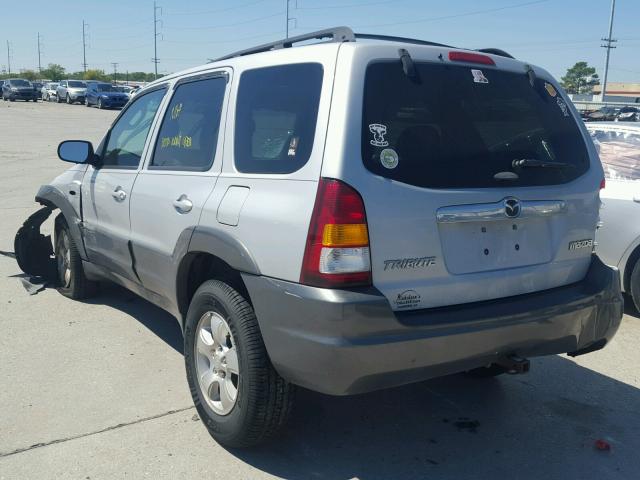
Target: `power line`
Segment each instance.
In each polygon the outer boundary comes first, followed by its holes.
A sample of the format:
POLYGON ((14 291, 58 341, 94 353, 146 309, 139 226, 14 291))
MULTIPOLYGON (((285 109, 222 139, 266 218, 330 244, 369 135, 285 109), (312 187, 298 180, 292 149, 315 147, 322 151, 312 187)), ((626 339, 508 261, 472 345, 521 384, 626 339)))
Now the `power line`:
POLYGON ((190 12, 169 12, 168 14, 170 17, 179 16, 202 15, 224 13, 223 12, 240 9, 258 4, 263 2, 266 0, 256 0, 256 1, 221 9, 200 11, 190 12))
POLYGON ((154 64, 154 79, 157 79, 158 73, 158 65, 159 61, 157 53, 157 41, 158 35, 162 35, 157 32, 157 26, 159 22, 163 22, 160 20, 158 20, 157 15, 158 9, 162 16, 162 8, 157 6, 155 0, 153 6, 154 10, 153 12, 154 18, 154 57, 151 59, 154 64))
POLYGON ((612 38, 613 23, 615 8, 615 0, 612 0, 611 6, 611 10, 609 23, 608 36, 605 38, 600 39, 606 43, 600 46, 606 49, 605 63, 604 72, 601 95, 601 101, 604 102, 605 100, 606 90, 608 75, 610 55, 611 49, 617 48, 612 44, 618 41, 612 38))
POLYGON ((207 26, 191 27, 183 27, 179 26, 175 27, 170 25, 166 27, 174 30, 205 30, 225 28, 238 26, 256 22, 263 20, 281 16, 286 13, 286 10, 280 12, 251 19, 232 23, 223 24, 207 26))

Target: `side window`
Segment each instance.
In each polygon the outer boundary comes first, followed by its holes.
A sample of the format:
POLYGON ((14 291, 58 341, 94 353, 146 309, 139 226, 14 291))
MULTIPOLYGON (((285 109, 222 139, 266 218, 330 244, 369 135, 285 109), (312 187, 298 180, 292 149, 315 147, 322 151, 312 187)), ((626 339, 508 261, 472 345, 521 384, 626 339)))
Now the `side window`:
POLYGON ((235 165, 238 171, 246 173, 291 173, 305 165, 309 158, 313 147, 323 76, 323 67, 315 62, 263 68, 245 71, 241 75, 237 97, 236 108, 234 151, 235 165))
POLYGON ((157 138, 153 156, 149 168, 175 170, 205 171, 210 168, 214 160, 218 137, 223 103, 227 82, 226 77, 217 76, 212 78, 198 80, 178 85, 167 109, 157 138))
POLYGON ((138 166, 149 130, 159 106, 166 91, 165 89, 159 89, 138 97, 123 112, 111 130, 102 156, 102 166, 116 168, 134 168, 138 166))

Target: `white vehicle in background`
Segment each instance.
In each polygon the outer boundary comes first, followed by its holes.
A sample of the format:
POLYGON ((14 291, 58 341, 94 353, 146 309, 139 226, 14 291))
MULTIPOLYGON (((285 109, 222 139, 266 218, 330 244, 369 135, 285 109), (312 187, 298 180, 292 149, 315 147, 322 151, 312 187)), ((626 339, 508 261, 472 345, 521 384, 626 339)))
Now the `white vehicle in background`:
POLYGON ((632 296, 636 308, 640 311, 640 124, 618 122, 608 123, 588 123, 587 127, 598 148, 606 179, 606 186, 601 193, 603 205, 601 212, 602 227, 597 231, 597 253, 604 262, 620 269, 623 290, 632 296))
POLYGON ((57 99, 57 88, 59 84, 56 82, 48 82, 41 88, 41 97, 43 101, 51 101, 57 99))

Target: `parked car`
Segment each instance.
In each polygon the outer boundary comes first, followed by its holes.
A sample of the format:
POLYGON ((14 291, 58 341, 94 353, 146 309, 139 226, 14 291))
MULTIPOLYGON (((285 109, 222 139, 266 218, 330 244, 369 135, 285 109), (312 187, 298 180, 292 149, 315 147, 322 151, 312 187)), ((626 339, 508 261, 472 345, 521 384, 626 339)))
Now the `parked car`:
POLYGON ((59 84, 56 82, 48 82, 41 88, 41 97, 43 101, 50 101, 57 98, 57 88, 59 84))
POLYGON ((186 375, 199 416, 214 438, 228 446, 246 446, 266 441, 284 424, 292 406, 295 385, 333 395, 357 394, 463 371, 479 376, 527 372, 527 357, 565 353, 576 356, 600 349, 611 340, 623 318, 619 274, 592 254, 603 172, 595 147, 561 86, 545 70, 507 57, 506 52, 465 50, 422 41, 375 35, 376 43, 343 27, 262 45, 152 82, 126 105, 96 150, 90 142, 71 140, 58 145, 59 158, 76 164, 36 193, 43 208, 27 220, 15 239, 16 259, 25 273, 48 276, 68 298, 82 298, 94 293, 97 279, 114 280, 175 315, 183 328, 186 375), (54 248, 39 232, 40 224, 57 208, 54 248), (334 40, 287 48, 326 37, 334 40))
POLYGON ((37 97, 32 85, 28 80, 15 78, 5 80, 2 86, 2 94, 3 100, 7 101, 8 100, 12 102, 16 100, 32 101, 37 102, 37 97))
POLYGON ((61 80, 56 90, 56 97, 58 104, 64 101, 68 104, 79 103, 84 103, 87 85, 84 81, 76 80, 61 80))
POLYGON ((99 109, 108 108, 121 108, 128 102, 129 98, 125 93, 118 92, 115 87, 107 83, 90 83, 87 88, 85 100, 85 105, 89 106, 96 105, 99 109))
POLYGON ((606 187, 601 193, 603 204, 601 215, 602 226, 597 233, 597 252, 604 262, 620 269, 623 290, 631 295, 636 308, 640 311, 640 125, 620 122, 613 124, 592 123, 587 126, 598 148, 606 179, 606 187))
POLYGON ((619 112, 614 121, 627 122, 640 121, 640 109, 635 107, 622 107, 619 112))
POLYGON ((621 109, 614 107, 602 107, 602 108, 587 114, 584 120, 588 122, 593 121, 613 121, 621 109))
POLYGON ((33 88, 36 93, 37 100, 41 98, 41 89, 42 89, 44 84, 41 82, 39 82, 35 81, 37 82, 32 82, 32 84, 33 88))

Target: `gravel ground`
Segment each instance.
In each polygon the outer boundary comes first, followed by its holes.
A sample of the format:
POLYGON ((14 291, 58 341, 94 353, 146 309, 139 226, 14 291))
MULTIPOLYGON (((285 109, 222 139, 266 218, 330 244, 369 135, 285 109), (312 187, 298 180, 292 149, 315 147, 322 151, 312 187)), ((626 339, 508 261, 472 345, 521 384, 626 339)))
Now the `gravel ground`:
POLYGON ((231 451, 221 448, 209 436, 193 410, 184 374, 181 333, 173 317, 121 288, 106 288, 100 296, 87 302, 72 302, 50 288, 30 297, 18 279, 20 272, 12 257, 14 233, 36 206, 32 201, 37 188, 67 167, 54 154, 59 141, 69 138, 98 141, 117 113, 69 105, 0 102, 0 218, 0 329, 0 479, 226 478, 363 479, 437 478, 442 479, 579 479, 632 479, 640 477, 640 316, 629 307, 615 340, 606 349, 575 359, 557 356, 533 360, 530 374, 481 381, 455 376, 355 397, 337 399, 301 390, 295 416, 282 438, 263 448, 250 451, 231 451), (604 439, 612 446, 609 452, 595 450, 594 441, 604 439))

